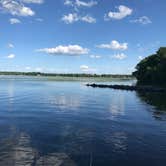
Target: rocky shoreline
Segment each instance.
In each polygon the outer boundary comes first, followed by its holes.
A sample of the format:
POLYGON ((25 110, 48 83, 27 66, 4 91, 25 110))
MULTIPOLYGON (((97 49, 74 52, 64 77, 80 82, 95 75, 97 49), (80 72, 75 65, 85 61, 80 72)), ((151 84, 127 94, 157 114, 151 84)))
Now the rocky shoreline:
POLYGON ((137 86, 125 85, 110 85, 102 84, 98 84, 92 83, 94 84, 86 84, 86 86, 87 86, 95 88, 106 88, 117 89, 122 90, 137 91, 151 92, 155 92, 166 93, 166 88, 157 87, 151 86, 139 86, 135 85, 137 86))

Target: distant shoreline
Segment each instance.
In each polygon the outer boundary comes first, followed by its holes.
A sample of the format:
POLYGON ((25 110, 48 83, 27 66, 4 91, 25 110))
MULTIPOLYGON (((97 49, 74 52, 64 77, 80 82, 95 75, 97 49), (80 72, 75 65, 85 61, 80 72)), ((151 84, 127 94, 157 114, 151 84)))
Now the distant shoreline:
POLYGON ((129 79, 133 79, 135 78, 131 75, 115 74, 93 74, 77 73, 65 73, 67 74, 63 73, 49 73, 33 72, 0 72, 0 76, 37 76, 52 77, 56 77, 60 76, 63 77, 81 77, 90 78, 88 77, 93 78, 114 78, 129 79))

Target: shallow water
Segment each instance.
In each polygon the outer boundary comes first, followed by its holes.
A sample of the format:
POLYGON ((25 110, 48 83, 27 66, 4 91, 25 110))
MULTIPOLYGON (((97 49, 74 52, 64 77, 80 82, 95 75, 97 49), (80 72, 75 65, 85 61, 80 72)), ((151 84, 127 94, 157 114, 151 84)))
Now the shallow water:
MULTIPOLYGON (((102 89, 87 87, 81 82, 61 82, 33 79, 22 79, 0 78, 0 166, 75 166, 109 166, 116 165, 130 166, 165 165, 166 161, 166 95, 160 94, 151 94, 117 90, 107 89, 102 89)), ((123 84, 123 82, 118 83, 123 84)))

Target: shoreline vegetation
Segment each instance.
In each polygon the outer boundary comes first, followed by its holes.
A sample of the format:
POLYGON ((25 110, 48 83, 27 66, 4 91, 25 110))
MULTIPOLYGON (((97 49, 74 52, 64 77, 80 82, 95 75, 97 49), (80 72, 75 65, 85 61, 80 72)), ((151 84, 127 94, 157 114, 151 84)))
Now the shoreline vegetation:
POLYGON ((49 73, 33 72, 12 72, 4 71, 6 72, 0 71, 0 76, 37 76, 52 77, 85 77, 89 78, 87 77, 101 78, 105 77, 110 78, 115 78, 130 79, 134 79, 135 77, 131 75, 114 74, 93 74, 77 73, 65 73, 67 74, 63 73, 49 73))
POLYGON ((49 73, 31 72, 26 73, 24 72, 0 72, 0 78, 9 78, 7 77, 14 79, 26 79, 30 80, 30 78, 36 79, 38 80, 55 81, 73 81, 90 82, 105 82, 118 81, 122 81, 135 80, 135 78, 131 75, 121 75, 103 74, 102 75, 96 74, 63 74, 49 73))
POLYGON ((160 47, 158 51, 156 53, 145 58, 138 63, 136 67, 136 71, 131 74, 137 79, 138 83, 138 85, 149 85, 166 87, 166 47, 160 47))

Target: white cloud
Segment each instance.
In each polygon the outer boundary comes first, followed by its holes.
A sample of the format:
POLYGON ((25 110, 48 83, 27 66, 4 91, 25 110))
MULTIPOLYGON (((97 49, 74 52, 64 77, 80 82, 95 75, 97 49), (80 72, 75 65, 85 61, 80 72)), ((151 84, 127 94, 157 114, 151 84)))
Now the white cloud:
POLYGON ((118 41, 114 40, 112 41, 110 42, 112 43, 107 44, 103 44, 96 46, 99 48, 103 48, 115 50, 124 50, 128 49, 128 43, 119 43, 118 41))
POLYGON ((78 45, 71 45, 65 46, 59 45, 59 46, 52 48, 46 48, 35 50, 38 52, 43 52, 48 54, 59 55, 79 55, 88 54, 89 50, 86 48, 84 48, 78 45))
POLYGON ((79 18, 77 14, 75 13, 69 13, 68 15, 64 15, 62 18, 62 22, 63 20, 66 24, 70 24, 79 20, 79 18))
POLYGON ((146 16, 143 16, 137 19, 129 21, 131 22, 134 23, 139 23, 144 25, 152 23, 152 21, 150 20, 151 19, 146 16))
POLYGON ((14 48, 14 45, 11 43, 9 43, 8 46, 8 48, 14 48))
POLYGON ((120 5, 118 8, 118 12, 114 12, 110 11, 105 17, 106 20, 114 19, 119 20, 124 18, 132 14, 133 10, 126 6, 120 5))
POLYGON ((79 7, 83 6, 84 7, 91 7, 95 5, 97 5, 97 1, 93 1, 93 0, 88 2, 80 1, 81 0, 76 0, 75 4, 79 7))
POLYGON ((81 65, 80 68, 82 70, 88 70, 90 68, 86 65, 81 65))
POLYGON ((71 0, 65 0, 64 5, 66 5, 73 6, 73 1, 71 0))
POLYGON ((36 18, 36 21, 41 22, 45 21, 41 18, 36 18))
POLYGON ((28 66, 24 68, 27 70, 31 70, 31 67, 28 66))
POLYGON ((97 70, 93 68, 88 67, 90 66, 85 65, 81 65, 80 68, 82 72, 91 72, 89 73, 94 72, 97 70))
POLYGON ((68 15, 64 15, 62 18, 62 22, 63 21, 67 24, 71 24, 78 21, 81 21, 89 23, 95 23, 96 21, 96 19, 88 15, 84 16, 80 16, 76 13, 69 13, 68 15))
POLYGON ((141 56, 138 57, 139 60, 143 60, 143 57, 141 56))
POLYGON ((65 0, 64 4, 70 6, 75 7, 73 8, 82 7, 89 7, 89 8, 94 6, 97 5, 97 1, 93 1, 93 0, 87 2, 79 0, 65 0))
POLYGON ((97 59, 101 58, 101 56, 99 55, 90 55, 90 58, 97 59))
POLYGON ((12 18, 10 19, 9 20, 10 24, 20 24, 22 22, 18 19, 16 18, 12 18))
POLYGON ((112 58, 120 60, 126 59, 127 57, 128 56, 123 53, 119 54, 117 54, 112 57, 112 58))
POLYGON ((41 4, 45 1, 43 0, 20 0, 24 3, 32 3, 41 4))
POLYGON ((88 23, 96 23, 96 19, 90 16, 87 15, 80 18, 80 20, 81 20, 88 23))
POLYGON ((42 69, 44 68, 39 67, 35 68, 35 71, 38 72, 42 72, 44 70, 42 69))
POLYGON ((7 57, 8 59, 12 59, 15 58, 15 54, 9 54, 7 57))
POLYGON ((31 8, 24 6, 24 4, 19 1, 13 0, 1 0, 0 3, 0 8, 4 11, 9 13, 13 15, 20 16, 31 16, 35 15, 35 13, 31 8))

